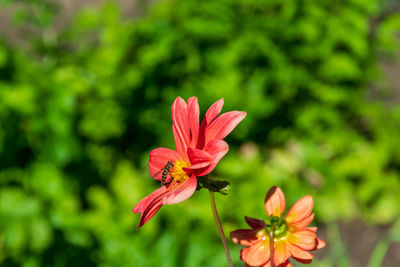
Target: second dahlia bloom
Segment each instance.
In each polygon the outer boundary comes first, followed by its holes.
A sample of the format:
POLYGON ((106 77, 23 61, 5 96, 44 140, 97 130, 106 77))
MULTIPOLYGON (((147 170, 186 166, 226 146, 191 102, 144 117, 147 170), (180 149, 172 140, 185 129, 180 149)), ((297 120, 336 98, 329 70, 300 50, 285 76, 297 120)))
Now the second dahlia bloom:
POLYGON ((165 148, 156 148, 150 152, 149 168, 151 176, 156 179, 161 181, 164 172, 166 176, 161 187, 141 200, 133 209, 133 213, 141 213, 141 216, 138 228, 150 220, 163 205, 170 204, 175 204, 183 201, 190 197, 196 189, 197 185, 197 177, 206 175, 212 171, 220 160, 227 152, 229 148, 227 143, 223 140, 246 116, 246 112, 236 111, 231 111, 218 116, 222 109, 223 103, 223 99, 218 100, 208 109, 201 124, 199 122, 199 105, 196 97, 192 97, 188 99, 187 104, 181 97, 177 97, 172 106, 171 112, 173 124, 172 130, 177 151, 165 148), (167 171, 163 171, 167 165, 172 166, 167 171))
POLYGON ((325 242, 318 238, 316 234, 317 227, 308 227, 314 218, 313 207, 313 200, 311 196, 306 196, 297 201, 284 217, 284 213, 286 204, 284 195, 282 191, 279 187, 274 186, 268 192, 266 196, 264 206, 269 219, 265 222, 262 220, 245 217, 246 222, 253 229, 242 229, 231 232, 230 235, 234 243, 248 246, 240 251, 241 260, 245 262, 248 266, 271 266, 270 246, 271 242, 270 237, 272 232, 273 240, 273 260, 274 266, 293 267, 289 260, 290 257, 302 263, 310 263, 314 257, 309 251, 320 249, 325 246, 325 242))

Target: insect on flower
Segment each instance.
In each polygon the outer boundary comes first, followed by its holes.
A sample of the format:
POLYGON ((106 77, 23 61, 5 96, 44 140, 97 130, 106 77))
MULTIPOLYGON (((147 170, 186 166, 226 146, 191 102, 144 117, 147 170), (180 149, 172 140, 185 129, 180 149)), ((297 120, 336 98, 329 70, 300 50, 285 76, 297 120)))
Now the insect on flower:
POLYGON ((197 187, 197 177, 206 175, 214 169, 222 157, 228 152, 229 148, 228 144, 223 140, 245 117, 247 113, 240 111, 232 111, 219 115, 223 106, 223 99, 218 100, 209 108, 200 125, 199 118, 200 112, 198 102, 196 97, 190 97, 186 102, 181 97, 177 97, 174 102, 171 109, 172 121, 172 131, 174 138, 176 150, 164 148, 156 148, 150 152, 149 167, 150 173, 153 178, 161 181, 161 187, 157 189, 152 193, 141 200, 137 204, 133 209, 133 213, 141 213, 138 229, 154 216, 163 205, 172 204, 176 204, 185 200, 190 197, 195 191, 197 187))

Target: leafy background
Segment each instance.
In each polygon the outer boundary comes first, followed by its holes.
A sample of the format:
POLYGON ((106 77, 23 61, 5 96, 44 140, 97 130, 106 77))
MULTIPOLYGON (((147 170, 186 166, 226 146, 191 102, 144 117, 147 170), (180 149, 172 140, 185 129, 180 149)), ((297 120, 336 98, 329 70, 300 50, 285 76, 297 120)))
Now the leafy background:
MULTIPOLYGON (((393 60, 398 46, 397 36, 400 26, 397 1, 365 0, 327 1, 315 0, 234 0, 204 1, 192 0, 138 1, 128 8, 125 2, 108 2, 82 7, 70 17, 66 16, 62 2, 47 0, 1 0, 1 8, 10 18, 11 23, 2 23, 0 47, 0 266, 225 266, 225 257, 212 216, 207 191, 199 191, 190 199, 177 205, 163 207, 151 221, 136 232, 139 217, 130 210, 141 199, 159 186, 150 176, 147 168, 148 152, 159 146, 174 147, 171 129, 170 107, 176 96, 197 96, 203 113, 217 99, 225 97, 225 110, 245 110, 248 116, 227 139, 231 149, 214 172, 215 177, 229 180, 233 188, 228 196, 217 196, 217 203, 226 233, 245 226, 243 215, 265 218, 263 201, 269 186, 278 185, 283 188, 289 206, 305 194, 311 194, 315 201, 316 222, 329 245, 318 254, 312 266, 380 266, 385 259, 387 266, 398 266, 400 260, 395 252, 400 240, 400 109, 396 103, 396 94, 379 68, 379 62, 393 60), (374 239, 366 257, 355 258, 352 250, 369 237, 374 239), (358 235, 359 227, 369 229, 358 235)), ((235 265, 241 266, 238 255, 240 247, 229 242, 235 265)))

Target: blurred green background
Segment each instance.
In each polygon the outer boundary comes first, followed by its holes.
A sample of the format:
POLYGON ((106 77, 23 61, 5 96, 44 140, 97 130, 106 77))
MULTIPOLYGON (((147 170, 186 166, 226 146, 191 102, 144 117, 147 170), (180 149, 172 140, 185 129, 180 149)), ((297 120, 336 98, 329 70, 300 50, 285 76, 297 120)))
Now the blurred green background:
MULTIPOLYGON (((246 226, 242 216, 266 218, 262 201, 271 185, 279 185, 285 191, 288 207, 305 194, 311 194, 315 201, 316 224, 328 245, 318 255, 311 266, 382 266, 400 266, 400 106, 400 94, 389 82, 380 65, 395 62, 400 27, 399 2, 389 0, 206 0, 122 1, 112 2, 84 1, 77 7, 75 1, 25 0, 0 0, 0 192, 0 266, 163 266, 226 266, 225 256, 212 215, 207 191, 203 190, 195 193, 191 199, 177 205, 163 207, 151 221, 136 232, 139 216, 130 212, 136 203, 159 186, 150 176, 147 167, 149 151, 160 146, 174 148, 169 108, 176 97, 198 96, 202 113, 217 99, 225 97, 224 111, 244 110, 248 116, 227 139, 231 149, 213 173, 215 177, 231 181, 232 190, 229 196, 218 195, 216 200, 226 233, 246 226)), ((238 254, 241 247, 228 241, 236 266, 242 266, 238 254)))

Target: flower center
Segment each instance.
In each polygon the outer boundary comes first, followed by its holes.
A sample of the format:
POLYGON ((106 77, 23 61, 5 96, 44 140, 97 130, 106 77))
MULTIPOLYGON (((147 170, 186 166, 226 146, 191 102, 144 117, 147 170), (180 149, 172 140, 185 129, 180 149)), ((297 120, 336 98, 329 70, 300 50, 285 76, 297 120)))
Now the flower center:
POLYGON ((288 233, 288 227, 285 221, 282 217, 275 216, 271 216, 266 224, 266 228, 265 229, 267 233, 271 233, 269 232, 273 231, 274 240, 276 241, 282 239, 286 237, 288 233))
POLYGON ((172 183, 181 183, 185 181, 189 176, 187 172, 183 170, 183 168, 191 166, 191 164, 185 161, 181 160, 177 161, 175 161, 174 164, 171 174, 171 175, 173 179, 172 183))

